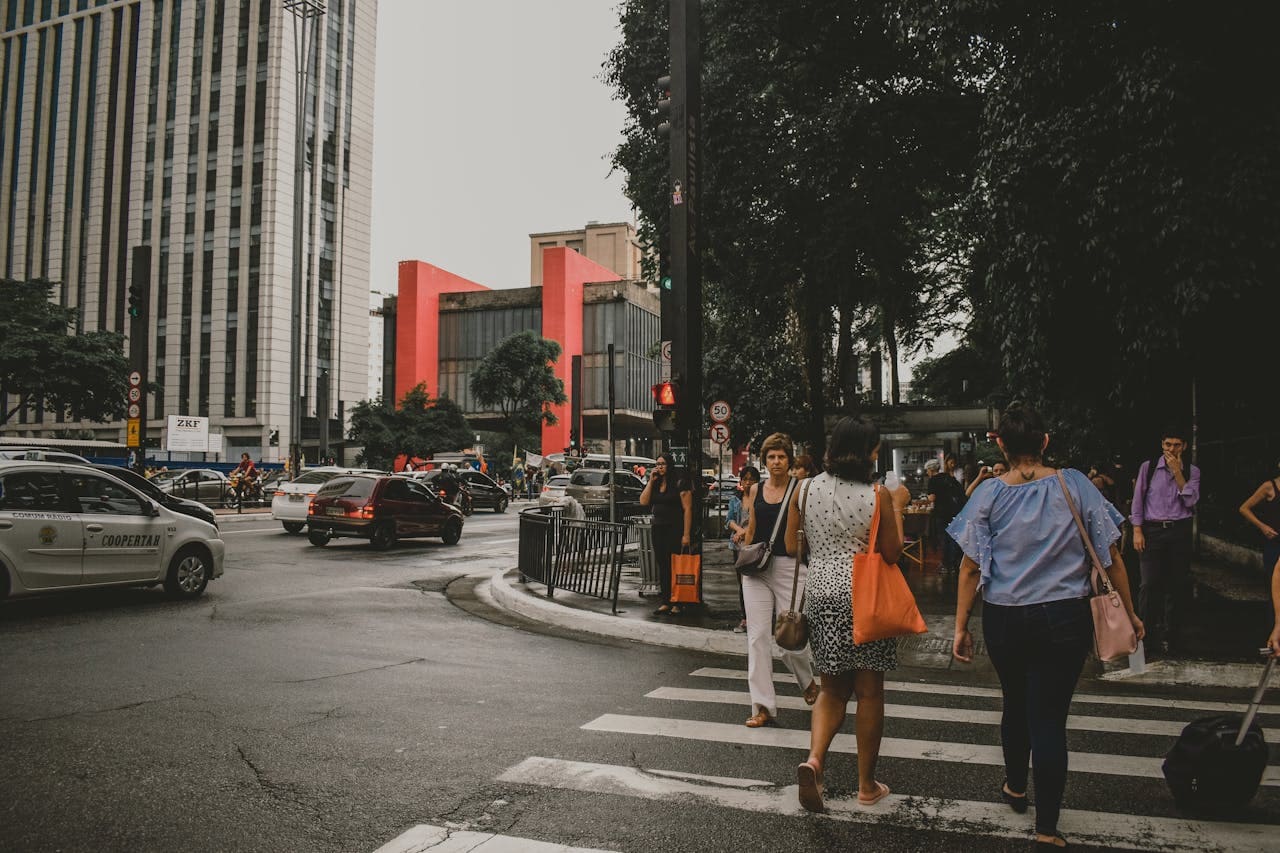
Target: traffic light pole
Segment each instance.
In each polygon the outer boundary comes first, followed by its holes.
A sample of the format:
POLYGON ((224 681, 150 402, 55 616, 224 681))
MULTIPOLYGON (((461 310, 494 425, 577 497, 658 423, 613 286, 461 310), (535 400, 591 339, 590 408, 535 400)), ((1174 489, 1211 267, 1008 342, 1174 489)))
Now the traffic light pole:
MULTIPOLYGON (((698 242, 700 123, 700 0, 671 0, 670 13, 670 216, 671 326, 672 377, 679 383, 680 391, 677 404, 675 441, 688 447, 687 467, 694 489, 694 507, 703 507, 702 461, 703 413, 702 368, 702 329, 703 309, 700 255, 698 242)), ((693 537, 695 552, 700 546, 702 538, 702 512, 694 512, 693 537)))
POLYGON ((132 265, 129 292, 129 359, 132 370, 140 374, 141 380, 137 386, 139 391, 137 400, 128 400, 127 422, 132 426, 127 444, 131 451, 132 466, 137 473, 145 475, 146 439, 148 412, 149 357, 151 277, 151 246, 139 245, 132 249, 132 265))

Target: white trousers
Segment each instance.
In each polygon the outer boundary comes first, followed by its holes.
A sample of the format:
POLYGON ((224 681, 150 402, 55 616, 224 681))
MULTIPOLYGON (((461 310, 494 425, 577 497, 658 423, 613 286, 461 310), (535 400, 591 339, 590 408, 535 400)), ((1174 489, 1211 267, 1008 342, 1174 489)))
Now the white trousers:
MULTIPOLYGON (((788 556, 778 556, 773 559, 769 568, 761 575, 742 577, 743 595, 746 614, 748 650, 748 681, 753 714, 762 709, 772 716, 777 716, 777 701, 773 678, 773 656, 775 645, 773 638, 773 617, 789 607, 794 573, 794 561, 788 556)), ((803 691, 814 679, 810 652, 807 646, 799 651, 781 650, 784 663, 796 679, 798 685, 803 691)), ((797 608, 804 588, 805 573, 802 565, 796 599, 797 608)))

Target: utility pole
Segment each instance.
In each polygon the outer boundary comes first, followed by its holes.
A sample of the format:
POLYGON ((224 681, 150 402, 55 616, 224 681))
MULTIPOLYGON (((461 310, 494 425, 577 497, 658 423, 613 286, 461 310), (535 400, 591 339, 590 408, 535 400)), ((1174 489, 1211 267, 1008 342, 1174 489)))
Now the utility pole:
POLYGON ((151 278, 151 246, 139 245, 132 248, 132 267, 128 295, 130 379, 127 402, 127 443, 134 471, 145 475, 146 439, 148 412, 147 388, 150 375, 149 356, 151 278))
MULTIPOLYGON (((677 384, 675 441, 687 448, 685 467, 692 481, 694 506, 703 507, 702 460, 703 413, 702 372, 702 327, 703 311, 700 254, 698 241, 700 124, 700 0, 670 0, 670 219, 671 328, 672 378, 677 384)), ((695 512, 692 535, 695 552, 700 545, 702 536, 702 512, 695 512)))
POLYGON ((295 478, 300 474, 304 344, 302 330, 303 326, 304 256, 306 221, 304 201, 306 193, 307 171, 306 118, 308 103, 307 99, 319 20, 326 13, 323 0, 284 0, 284 8, 294 16, 293 26, 296 68, 295 85, 295 148, 292 292, 291 296, 290 373, 290 399, 289 458, 291 477, 295 478))

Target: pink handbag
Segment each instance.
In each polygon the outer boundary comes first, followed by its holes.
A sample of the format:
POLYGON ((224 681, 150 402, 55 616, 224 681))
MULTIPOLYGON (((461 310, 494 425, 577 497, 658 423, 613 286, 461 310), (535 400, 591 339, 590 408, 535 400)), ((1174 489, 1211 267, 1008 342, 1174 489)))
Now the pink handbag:
POLYGON ((1121 599, 1101 565, 1098 555, 1091 541, 1062 474, 1059 470, 1057 476, 1076 525, 1092 563, 1090 604, 1094 623, 1095 650, 1100 660, 1109 661, 1135 653, 1138 643, 1135 630, 1121 599))

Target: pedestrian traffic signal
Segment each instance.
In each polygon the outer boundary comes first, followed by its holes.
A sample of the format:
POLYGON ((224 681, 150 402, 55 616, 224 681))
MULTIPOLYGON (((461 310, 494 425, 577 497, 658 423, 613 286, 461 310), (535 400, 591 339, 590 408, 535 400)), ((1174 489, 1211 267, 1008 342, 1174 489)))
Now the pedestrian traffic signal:
POLYGON ((131 318, 138 318, 144 313, 146 296, 143 287, 137 284, 131 284, 128 289, 128 313, 131 318))
POLYGON ((676 384, 671 381, 656 384, 652 386, 652 391, 654 399, 656 405, 663 408, 675 408, 677 404, 677 391, 676 384))
POLYGON ((659 135, 665 137, 670 135, 671 129, 671 110, 672 106, 671 83, 671 75, 665 75, 657 79, 658 94, 657 107, 658 120, 657 129, 659 135))
POLYGON ((659 283, 661 290, 668 292, 672 291, 672 277, 670 271, 670 264, 668 254, 664 253, 659 255, 659 283))
POLYGON ((670 381, 653 384, 652 389, 655 406, 653 413, 654 424, 657 429, 664 432, 673 432, 677 427, 676 410, 679 393, 677 383, 670 381))

